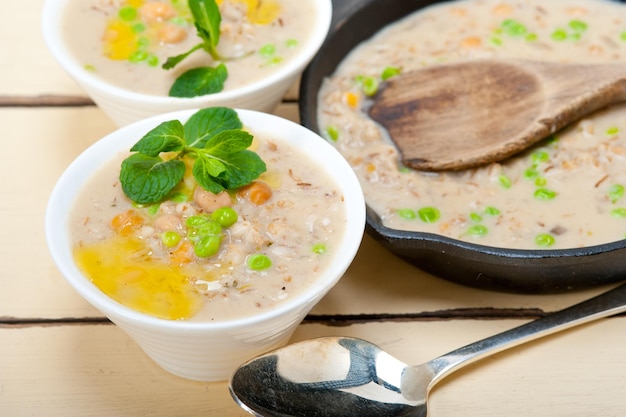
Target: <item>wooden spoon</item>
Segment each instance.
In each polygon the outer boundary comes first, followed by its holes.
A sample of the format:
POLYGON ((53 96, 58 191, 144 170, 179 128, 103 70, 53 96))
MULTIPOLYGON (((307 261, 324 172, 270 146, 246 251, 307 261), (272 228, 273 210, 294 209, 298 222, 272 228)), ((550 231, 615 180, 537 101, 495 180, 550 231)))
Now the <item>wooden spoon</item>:
POLYGON ((399 150, 403 163, 411 168, 428 171, 459 170, 478 166, 504 159, 525 149, 585 115, 606 106, 626 99, 626 63, 581 65, 526 61, 477 60, 466 62, 438 65, 398 75, 382 84, 369 109, 370 116, 384 127, 399 150))

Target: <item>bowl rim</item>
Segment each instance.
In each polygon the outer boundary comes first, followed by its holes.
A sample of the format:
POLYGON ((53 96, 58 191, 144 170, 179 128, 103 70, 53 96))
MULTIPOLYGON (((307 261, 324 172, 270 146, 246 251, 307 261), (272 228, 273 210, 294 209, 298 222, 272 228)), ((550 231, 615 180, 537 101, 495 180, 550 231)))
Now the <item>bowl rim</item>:
POLYGON ((282 315, 291 313, 310 303, 319 301, 341 278, 352 262, 360 246, 365 226, 365 202, 357 177, 338 151, 324 139, 308 129, 296 123, 278 116, 251 110, 235 109, 244 125, 258 132, 279 131, 275 135, 286 139, 291 146, 307 152, 320 152, 324 157, 317 162, 335 180, 345 197, 346 222, 342 242, 331 265, 306 289, 271 309, 254 315, 231 319, 217 320, 212 322, 172 320, 163 319, 145 314, 123 305, 104 293, 81 272, 73 261, 71 240, 68 223, 75 196, 93 174, 99 165, 108 161, 117 154, 129 149, 143 134, 163 121, 173 119, 186 120, 199 109, 189 109, 162 114, 138 121, 118 129, 92 144, 70 163, 57 181, 50 195, 45 214, 45 233, 49 251, 58 269, 69 284, 90 303, 113 321, 119 318, 140 322, 145 326, 172 331, 217 331, 252 326, 275 319, 282 315))
POLYGON ((317 24, 301 51, 283 65, 266 77, 240 87, 206 95, 187 98, 183 97, 172 97, 164 95, 154 95, 136 92, 109 82, 85 70, 76 57, 64 41, 62 20, 64 15, 64 5, 73 0, 45 0, 42 11, 41 20, 41 28, 44 40, 50 52, 67 73, 71 75, 78 83, 100 91, 139 103, 162 104, 174 102, 180 102, 192 106, 201 107, 205 102, 232 100, 269 88, 287 78, 302 71, 315 55, 325 40, 330 29, 333 13, 333 7, 332 0, 313 0, 312 3, 317 10, 318 14, 317 24))
MULTIPOLYGON (((401 240, 407 242, 435 243, 447 245, 460 249, 495 257, 517 259, 536 259, 574 257, 592 255, 626 249, 626 239, 581 247, 553 249, 522 249, 485 245, 427 232, 410 231, 388 227, 384 225, 380 217, 367 203, 366 225, 368 230, 375 232, 381 238, 389 242, 401 240)), ((307 66, 302 75, 299 92, 301 97, 306 97, 299 104, 299 115, 303 125, 317 133, 322 134, 315 112, 317 108, 319 85, 314 93, 311 89, 314 80, 319 77, 320 67, 328 54, 324 53, 331 50, 338 44, 345 46, 343 42, 338 41, 342 35, 350 34, 350 27, 349 22, 361 15, 371 13, 371 9, 380 8, 383 0, 363 0, 353 7, 347 9, 336 19, 319 51, 307 66)), ((406 3, 406 7, 417 10, 442 2, 438 0, 427 1, 419 0, 411 0, 406 3)), ((349 40, 350 47, 348 52, 369 38, 349 40)), ((385 25, 372 29, 372 35, 378 33, 385 25)), ((331 74, 341 64, 343 57, 331 69, 331 74)), ((625 4, 626 0, 612 0, 625 4)))

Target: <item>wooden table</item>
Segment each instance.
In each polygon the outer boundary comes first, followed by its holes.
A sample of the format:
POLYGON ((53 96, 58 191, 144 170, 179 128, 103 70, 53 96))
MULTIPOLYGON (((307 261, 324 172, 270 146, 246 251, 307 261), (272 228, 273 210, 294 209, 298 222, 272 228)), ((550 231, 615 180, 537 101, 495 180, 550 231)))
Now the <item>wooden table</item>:
MULTIPOLYGON (((5 17, 0 29, 0 121, 3 160, 0 171, 0 417, 141 416, 246 416, 229 397, 226 383, 198 383, 172 376, 151 362, 125 334, 84 301, 65 281, 51 261, 45 241, 43 220, 47 198, 57 178, 72 159, 93 142, 116 128, 68 77, 46 49, 40 33, 40 11, 44 0, 0 1, 0 14, 5 17)), ((354 263, 345 276, 296 331, 293 341, 327 335, 346 335, 369 339, 408 363, 418 363, 465 344, 503 330, 597 294, 605 288, 560 295, 522 295, 498 293, 463 287, 427 274, 391 255, 367 235, 354 263)), ((624 416, 626 409, 626 317, 618 316, 576 328, 496 355, 453 374, 434 389, 431 396, 431 417, 624 416)), ((276 113, 294 120, 298 118, 295 86, 276 113)))

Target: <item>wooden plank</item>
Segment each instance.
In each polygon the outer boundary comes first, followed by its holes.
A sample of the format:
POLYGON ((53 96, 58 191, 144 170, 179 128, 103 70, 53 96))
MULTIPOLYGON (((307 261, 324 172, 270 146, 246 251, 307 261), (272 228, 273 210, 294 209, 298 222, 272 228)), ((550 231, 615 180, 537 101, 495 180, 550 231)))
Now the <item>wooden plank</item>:
POLYGON ((64 71, 48 50, 43 37, 41 27, 41 12, 45 0, 27 0, 26 2, 20 1, 6 1, 0 2, 0 14, 6 18, 0 28, 0 37, 7 46, 0 48, 0 96, 37 96, 44 94, 85 95, 77 85, 64 71))
MULTIPOLYGON (((120 330, 112 325, 75 325, 19 328, 0 328, 0 393, 0 415, 13 417, 136 416, 246 416, 230 399, 225 383, 198 383, 172 376, 159 368, 120 330)), ((450 376, 434 389, 431 396, 431 415, 435 417, 526 417, 530 415, 561 417, 600 415, 607 417, 622 417, 626 406, 626 399, 623 395, 623 376, 626 372, 626 361, 622 348, 626 342, 625 321, 624 317, 608 319, 544 339, 476 363, 450 376)), ((418 363, 475 340, 519 324, 519 321, 452 321, 440 322, 367 324, 344 327, 305 325, 298 329, 294 341, 320 336, 343 335, 369 339, 407 363, 418 363)))

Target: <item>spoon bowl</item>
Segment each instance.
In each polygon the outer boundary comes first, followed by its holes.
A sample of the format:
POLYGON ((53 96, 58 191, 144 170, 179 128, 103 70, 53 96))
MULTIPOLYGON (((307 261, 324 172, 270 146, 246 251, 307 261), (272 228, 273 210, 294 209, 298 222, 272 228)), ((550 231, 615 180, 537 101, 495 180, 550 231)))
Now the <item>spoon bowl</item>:
POLYGON ((432 387, 446 376, 462 367, 485 357, 520 344, 578 325, 626 311, 626 283, 576 305, 455 350, 419 365, 409 366, 366 340, 344 337, 325 337, 296 343, 252 359, 235 371, 231 378, 229 388, 234 400, 245 410, 256 417, 362 417, 389 416, 424 417, 428 415, 427 398, 432 387))
POLYGON ((601 64, 572 64, 518 60, 484 59, 430 66, 393 77, 382 85, 369 110, 369 115, 385 128, 398 149, 404 164, 414 169, 428 171, 461 170, 500 161, 526 149, 571 123, 601 108, 626 100, 626 76, 623 63, 601 64))

